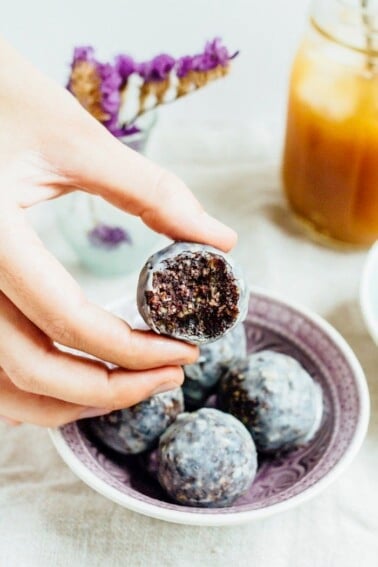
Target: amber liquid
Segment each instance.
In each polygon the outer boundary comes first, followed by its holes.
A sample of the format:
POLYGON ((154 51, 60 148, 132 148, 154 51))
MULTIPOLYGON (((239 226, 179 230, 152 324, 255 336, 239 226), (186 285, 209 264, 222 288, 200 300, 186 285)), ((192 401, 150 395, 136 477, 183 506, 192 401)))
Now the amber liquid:
POLYGON ((293 68, 289 101, 286 140, 283 163, 283 181, 288 200, 296 215, 320 233, 335 240, 359 245, 368 245, 378 238, 378 76, 345 68, 340 68, 320 59, 309 58, 305 48, 299 53, 293 68))

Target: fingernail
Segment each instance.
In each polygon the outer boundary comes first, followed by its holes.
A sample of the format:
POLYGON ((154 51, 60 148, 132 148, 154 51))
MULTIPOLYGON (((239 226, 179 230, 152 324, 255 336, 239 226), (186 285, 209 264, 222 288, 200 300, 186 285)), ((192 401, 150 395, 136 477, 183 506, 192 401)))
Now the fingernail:
POLYGON ((173 361, 169 361, 169 363, 173 366, 183 366, 195 363, 198 360, 199 356, 199 352, 193 351, 193 353, 191 356, 187 356, 184 358, 179 358, 173 361))
POLYGON ((79 415, 78 419, 84 419, 88 418, 97 417, 111 413, 111 410, 103 408, 95 408, 91 407, 86 409, 79 415))
POLYGON ((19 424, 19 422, 15 420, 2 416, 0 416, 0 420, 9 425, 14 426, 19 424))
MULTIPOLYGON (((198 346, 194 345, 186 344, 180 344, 181 341, 175 339, 171 339, 169 343, 169 349, 168 354, 173 354, 177 355, 175 359, 170 358, 169 364, 175 366, 181 366, 195 362, 198 359, 200 351, 198 346), (177 351, 174 353, 174 348, 177 351)), ((167 340, 164 338, 164 345, 167 345, 167 340)))
POLYGON ((178 388, 179 386, 180 385, 174 382, 167 382, 162 384, 161 384, 150 394, 153 395, 154 395, 173 390, 178 388))

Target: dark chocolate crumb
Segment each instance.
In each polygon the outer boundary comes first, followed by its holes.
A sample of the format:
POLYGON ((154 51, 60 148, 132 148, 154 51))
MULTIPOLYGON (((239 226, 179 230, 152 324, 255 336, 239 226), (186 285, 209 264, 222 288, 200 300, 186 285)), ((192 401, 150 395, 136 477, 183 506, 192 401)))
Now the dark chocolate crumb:
POLYGON ((221 335, 234 324, 239 314, 238 304, 239 298, 239 290, 226 262, 222 257, 207 253, 194 253, 188 254, 184 252, 175 257, 164 261, 164 270, 156 271, 153 276, 152 286, 154 291, 145 291, 145 298, 155 324, 166 334, 174 334, 178 328, 188 337, 194 337, 199 335, 206 338, 212 338, 221 335))

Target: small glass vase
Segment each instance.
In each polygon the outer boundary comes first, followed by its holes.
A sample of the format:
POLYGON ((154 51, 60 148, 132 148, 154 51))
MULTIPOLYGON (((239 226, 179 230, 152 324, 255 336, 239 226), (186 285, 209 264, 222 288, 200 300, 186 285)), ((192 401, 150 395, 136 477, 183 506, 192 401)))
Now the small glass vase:
MULTIPOLYGON (((161 237, 150 229, 137 217, 130 215, 111 205, 101 198, 79 191, 61 198, 57 204, 57 218, 60 229, 64 237, 76 254, 81 264, 97 275, 106 276, 113 276, 130 274, 141 268, 145 260, 153 250, 161 237)), ((156 114, 152 111, 140 118, 136 124, 141 130, 120 140, 137 152, 144 153, 147 145, 150 134, 156 122, 156 114)))

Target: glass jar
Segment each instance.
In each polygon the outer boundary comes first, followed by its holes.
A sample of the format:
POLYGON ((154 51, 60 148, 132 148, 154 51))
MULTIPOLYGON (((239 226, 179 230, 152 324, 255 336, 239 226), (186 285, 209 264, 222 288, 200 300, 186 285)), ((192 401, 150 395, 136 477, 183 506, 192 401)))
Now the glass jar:
MULTIPOLYGON (((98 275, 107 276, 113 276, 129 274, 141 268, 145 260, 155 248, 162 237, 150 229, 137 217, 128 214, 99 197, 77 191, 58 200, 56 206, 58 224, 65 239, 76 254, 81 264, 98 275)), ((138 121, 139 132, 125 137, 121 141, 136 151, 144 153, 152 129, 156 122, 156 112, 150 112, 142 116, 138 121)))
POLYGON ((283 182, 288 201, 296 216, 313 235, 328 242, 367 246, 378 238, 378 8, 376 0, 317 0, 312 7, 309 29, 297 53, 292 70, 289 98, 286 137, 283 161, 283 182))

